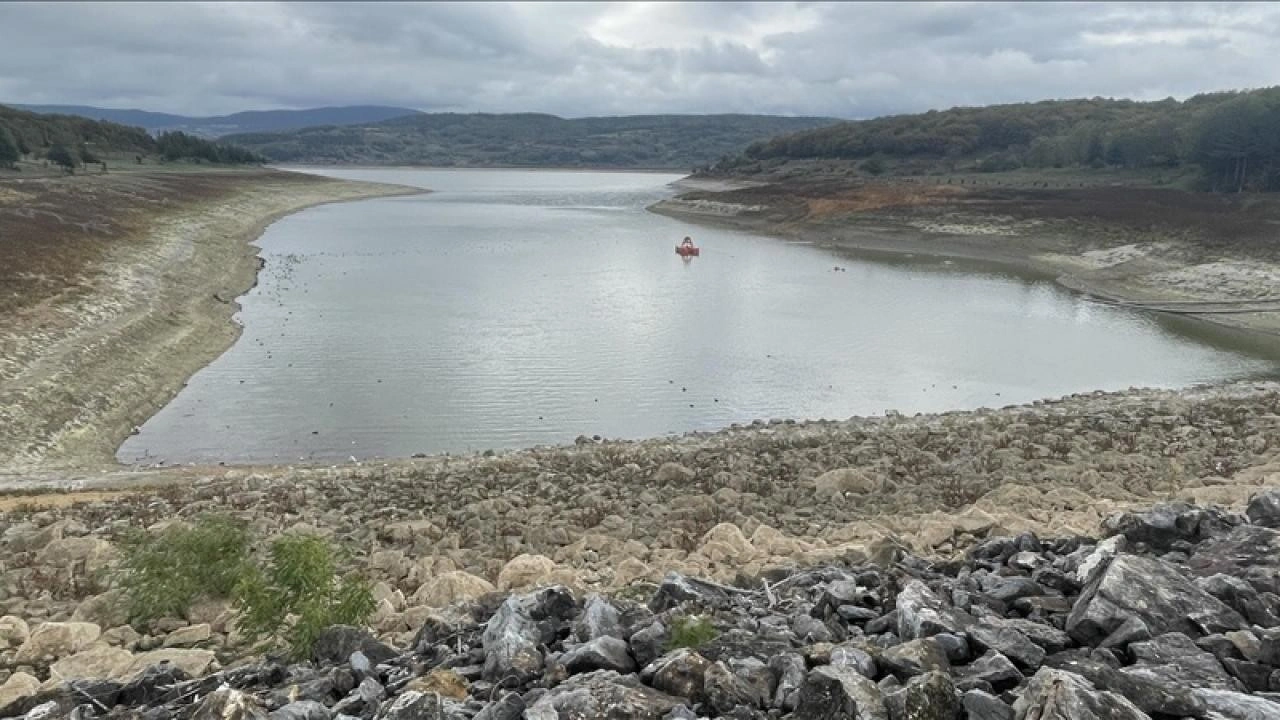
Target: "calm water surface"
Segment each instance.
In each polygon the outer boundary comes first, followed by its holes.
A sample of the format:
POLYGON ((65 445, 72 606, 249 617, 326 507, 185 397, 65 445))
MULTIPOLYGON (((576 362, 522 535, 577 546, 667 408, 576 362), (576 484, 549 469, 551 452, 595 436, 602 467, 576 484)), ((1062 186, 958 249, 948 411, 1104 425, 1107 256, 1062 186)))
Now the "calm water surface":
POLYGON ((670 194, 675 174, 391 169, 323 171, 330 175, 430 187, 434 194, 329 205, 302 212, 272 224, 260 241, 265 264, 258 286, 241 298, 243 335, 231 349, 193 377, 182 393, 122 446, 123 462, 231 462, 361 458, 571 442, 579 434, 632 438, 721 427, 758 418, 844 418, 854 415, 994 407, 1087 390, 1170 386, 1273 373, 1276 365, 1262 354, 1216 339, 1182 333, 1154 316, 1089 303, 1045 283, 942 265, 850 261, 807 246, 726 230, 710 229, 647 213, 644 207, 670 194), (686 234, 698 240, 704 255, 686 264, 672 250, 686 234))

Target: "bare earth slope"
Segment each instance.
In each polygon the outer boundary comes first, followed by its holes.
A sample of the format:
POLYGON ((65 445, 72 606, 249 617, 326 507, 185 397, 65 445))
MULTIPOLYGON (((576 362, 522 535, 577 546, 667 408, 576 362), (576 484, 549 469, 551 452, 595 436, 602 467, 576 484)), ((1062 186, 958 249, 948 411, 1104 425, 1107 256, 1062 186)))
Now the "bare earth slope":
POLYGON ((0 179, 0 470, 90 464, 111 465, 115 449, 132 428, 168 402, 190 374, 228 348, 240 330, 230 319, 236 308, 234 299, 254 284, 257 263, 251 242, 276 218, 308 206, 335 201, 419 191, 401 187, 349 182, 270 170, 151 172, 24 180, 0 179))

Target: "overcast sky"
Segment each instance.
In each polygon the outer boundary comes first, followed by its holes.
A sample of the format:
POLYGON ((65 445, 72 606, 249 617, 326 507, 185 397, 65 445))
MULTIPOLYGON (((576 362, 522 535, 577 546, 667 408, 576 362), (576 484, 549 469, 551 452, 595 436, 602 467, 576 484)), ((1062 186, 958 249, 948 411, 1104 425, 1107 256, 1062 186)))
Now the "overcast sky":
POLYGON ((828 115, 853 118, 954 106, 1069 97, 1182 98, 1205 90, 1280 85, 1280 4, 1000 3, 546 3, 132 3, 0 3, 0 102, 84 104, 194 114, 365 103, 399 105, 430 111, 551 112, 562 116, 729 112, 828 115))

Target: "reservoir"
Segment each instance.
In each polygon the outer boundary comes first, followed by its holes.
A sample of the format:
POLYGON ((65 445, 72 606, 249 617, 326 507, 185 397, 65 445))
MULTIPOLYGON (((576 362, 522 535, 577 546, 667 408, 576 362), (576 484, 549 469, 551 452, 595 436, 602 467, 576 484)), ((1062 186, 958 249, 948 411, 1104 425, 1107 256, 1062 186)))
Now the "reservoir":
POLYGON ((312 172, 430 188, 431 194, 320 206, 271 224, 259 241, 264 265, 256 287, 239 299, 243 334, 232 348, 191 378, 186 388, 119 448, 123 463, 297 462, 360 459, 570 443, 580 435, 628 439, 717 428, 769 418, 810 419, 996 407, 1090 390, 1165 387, 1275 374, 1275 362, 1266 355, 1193 324, 1090 302, 1048 282, 935 261, 887 262, 848 259, 817 248, 731 230, 699 226, 647 212, 645 207, 673 193, 678 174, 497 170, 341 169, 312 172), (687 234, 702 248, 701 256, 684 262, 673 248, 687 234))

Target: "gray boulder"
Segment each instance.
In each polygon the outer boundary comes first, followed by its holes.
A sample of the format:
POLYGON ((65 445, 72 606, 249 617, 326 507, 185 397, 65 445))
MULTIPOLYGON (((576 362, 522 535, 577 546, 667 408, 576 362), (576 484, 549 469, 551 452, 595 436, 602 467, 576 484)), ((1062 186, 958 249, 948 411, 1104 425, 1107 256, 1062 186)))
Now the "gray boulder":
POLYGON ((660 720, 677 706, 684 704, 683 700, 642 685, 634 675, 624 676, 612 671, 597 671, 572 677, 544 694, 529 706, 524 715, 530 720, 557 720, 561 718, 607 718, 611 720, 660 720))
POLYGON ((608 635, 602 635, 563 654, 559 660, 571 674, 575 674, 597 670, 612 670, 622 673, 628 673, 636 671, 636 663, 629 653, 627 643, 619 638, 608 635))
POLYGON ((900 679, 935 671, 947 672, 950 664, 945 652, 933 638, 920 638, 888 648, 880 654, 879 663, 900 679))
POLYGON ((787 711, 795 710, 799 690, 805 680, 806 670, 805 661, 801 655, 794 653, 783 653, 770 658, 768 666, 777 679, 777 685, 773 705, 787 711))
POLYGON ((1186 636, 1178 633, 1169 633, 1145 642, 1135 643, 1129 647, 1129 652, 1135 659, 1135 664, 1124 669, 1125 673, 1138 678, 1168 686, 1233 690, 1239 689, 1237 682, 1229 675, 1215 656, 1202 650, 1186 636))
POLYGON ((605 636, 613 637, 621 639, 623 635, 619 618, 619 611, 609 602, 596 593, 588 597, 582 615, 574 622, 574 631, 577 637, 584 642, 605 636))
POLYGON ((962 705, 967 715, 968 720, 1013 720, 1014 715, 1012 707, 987 692, 975 689, 963 693, 962 705))
POLYGON ((269 720, 330 720, 333 714, 324 704, 314 700, 300 700, 285 705, 270 713, 269 720))
POLYGON ((482 638, 485 655, 483 678, 488 681, 502 684, 511 683, 518 685, 538 677, 542 672, 544 665, 544 657, 540 649, 542 630, 531 614, 531 604, 527 596, 513 596, 506 599, 489 621, 482 638))
POLYGON ((346 663, 354 652, 361 652, 375 665, 397 656, 398 652, 393 648, 378 641, 365 629, 344 625, 336 625, 323 630, 312 646, 312 659, 319 663, 328 664, 346 663))
POLYGON ((881 691, 875 683, 848 667, 821 666, 810 672, 800 690, 793 720, 890 720, 881 691))
POLYGON ((1085 678, 1098 688, 1122 695, 1143 711, 1152 714, 1194 717, 1201 717, 1206 709, 1204 703, 1195 696, 1190 688, 1165 682, 1137 673, 1131 673, 1124 669, 1117 669, 1103 663, 1088 659, 1074 659, 1055 664, 1053 668, 1077 674, 1085 678))
POLYGON ((1280 488, 1272 488, 1259 492, 1250 498, 1246 511, 1246 515, 1251 523, 1268 528, 1280 529, 1280 488))
POLYGON ((1043 667, 1031 679, 1023 693, 1013 705, 1015 720, 1150 720, 1150 716, 1123 697, 1114 693, 1098 690, 1086 679, 1073 673, 1043 667))
POLYGON ((1254 586, 1242 578, 1220 573, 1206 577, 1197 578, 1195 582, 1201 588, 1244 616, 1249 623, 1263 627, 1272 627, 1280 625, 1280 608, 1273 607, 1273 603, 1268 601, 1254 586))
POLYGON ((954 720, 960 708, 953 683, 947 674, 940 672, 930 672, 923 675, 911 678, 905 686, 897 690, 886 693, 884 697, 886 707, 892 720, 954 720))
POLYGON ((969 627, 966 632, 971 643, 980 650, 993 650, 1007 657, 1025 671, 1034 672, 1042 663, 1046 654, 1044 649, 1032 642, 1027 636, 1007 626, 997 626, 981 623, 969 627))
POLYGON ((683 647, 662 657, 645 667, 641 673, 641 678, 659 690, 667 694, 688 699, 696 703, 704 699, 704 688, 705 676, 712 663, 695 651, 683 647))
POLYGON ((958 634, 976 621, 972 616, 960 610, 946 606, 940 598, 921 581, 912 579, 898 595, 896 601, 898 636, 905 640, 922 638, 945 632, 958 634))
POLYGON ((1023 675, 1017 669, 1012 662, 996 651, 989 651, 968 665, 955 668, 955 675, 963 680, 961 684, 970 687, 976 683, 982 683, 989 687, 1004 687, 1018 684, 1023 679, 1023 675))
POLYGON ((1280 717, 1280 704, 1270 700, 1237 692, 1209 689, 1197 689, 1194 694, 1202 700, 1210 711, 1217 714, 1214 720, 1274 720, 1280 717))
POLYGON ((1176 631, 1197 637, 1214 632, 1237 629, 1245 625, 1244 618, 1185 578, 1170 564, 1154 558, 1122 554, 1113 558, 1104 569, 1096 574, 1077 599, 1066 622, 1065 630, 1079 643, 1096 646, 1129 618, 1138 618, 1155 634, 1176 631))
POLYGON ((1129 541, 1143 543, 1159 552, 1169 551, 1177 543, 1196 543, 1215 535, 1227 532, 1230 528, 1239 523, 1239 519, 1212 508, 1202 508, 1181 502, 1157 504, 1145 511, 1127 512, 1107 519, 1103 525, 1110 535, 1121 534, 1129 541))
POLYGON ((1198 545, 1187 562, 1188 568, 1197 576, 1206 577, 1218 574, 1224 574, 1240 578, 1248 582, 1261 592, 1267 592, 1280 595, 1280 531, 1256 525, 1241 525, 1226 535, 1214 538, 1198 545))

